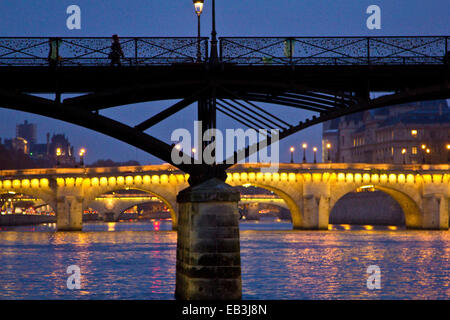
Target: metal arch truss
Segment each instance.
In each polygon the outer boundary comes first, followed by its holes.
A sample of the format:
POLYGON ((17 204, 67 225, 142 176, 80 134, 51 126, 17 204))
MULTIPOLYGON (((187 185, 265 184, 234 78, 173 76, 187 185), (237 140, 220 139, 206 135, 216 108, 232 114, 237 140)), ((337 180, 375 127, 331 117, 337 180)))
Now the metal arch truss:
POLYGON ((72 123, 104 134, 134 146, 172 164, 191 175, 190 183, 196 184, 206 177, 222 176, 226 169, 272 143, 271 129, 278 129, 280 140, 314 125, 346 115, 367 110, 398 104, 423 100, 446 99, 450 97, 450 85, 446 83, 441 85, 386 95, 375 99, 369 99, 349 93, 342 93, 334 95, 311 91, 295 92, 289 91, 269 94, 265 93, 239 92, 219 85, 214 89, 207 86, 190 96, 177 102, 159 113, 133 127, 101 115, 97 111, 86 109, 85 105, 78 105, 71 99, 66 99, 61 103, 28 94, 0 91, 0 107, 28 112, 72 123), (188 164, 174 164, 172 160, 172 154, 175 144, 170 145, 146 133, 148 129, 195 102, 204 99, 210 95, 212 91, 216 92, 216 107, 218 111, 246 126, 255 130, 264 129, 269 130, 265 140, 261 141, 242 150, 237 150, 234 155, 220 164, 215 165, 195 164, 195 160, 188 154, 183 155, 190 160, 188 164), (259 102, 275 104, 317 112, 311 118, 295 123, 290 123, 265 110, 255 103, 259 102))
MULTIPOLYGON (((450 84, 445 84, 424 88, 399 92, 372 99, 362 96, 342 93, 335 96, 315 92, 268 94, 254 93, 236 94, 222 87, 222 91, 228 93, 230 100, 220 99, 229 107, 224 109, 225 105, 218 102, 217 110, 250 128, 257 129, 279 129, 278 139, 280 140, 307 128, 323 122, 359 112, 394 105, 427 100, 446 99, 450 98, 450 84), (255 101, 288 106, 317 112, 318 114, 294 124, 290 124, 268 113, 253 103, 255 101), (260 117, 264 117, 263 112, 273 119, 256 119, 256 113, 260 117), (247 118, 249 114, 244 109, 251 112, 251 120, 247 118), (268 123, 277 125, 273 127, 268 123), (234 100, 240 99, 242 102, 234 100)), ((262 147, 264 148, 272 143, 272 138, 269 133, 264 141, 259 141, 257 145, 252 145, 242 150, 236 151, 232 158, 227 159, 224 163, 236 163, 244 160, 262 147)), ((232 164, 221 164, 220 167, 224 170, 232 166, 232 164)))
MULTIPOLYGON (((44 98, 22 93, 13 93, 0 91, 0 107, 27 112, 60 120, 99 132, 129 144, 149 153, 167 162, 172 164, 171 155, 174 145, 169 145, 164 142, 145 133, 144 130, 132 127, 101 115, 96 112, 85 110, 74 105, 68 105, 44 98)), ((188 164, 176 165, 180 169, 191 174, 195 173, 196 168, 188 164)), ((184 155, 191 159, 191 164, 193 161, 189 155, 184 155)))
MULTIPOLYGON (((53 43, 53 49, 58 66, 106 66, 110 64, 111 38, 42 38, 9 37, 0 39, 0 66, 45 66, 49 64, 50 47, 53 43)), ((208 60, 208 38, 199 38, 186 37, 182 38, 166 37, 125 37, 119 39, 124 55, 123 64, 131 66, 166 65, 177 63, 185 63, 204 62, 208 60)))
POLYGON ((241 65, 291 65, 295 66, 306 65, 401 65, 442 64, 443 58, 450 48, 450 38, 446 36, 421 36, 416 37, 232 37, 220 38, 220 55, 222 63, 231 63, 241 65))
MULTIPOLYGON (((270 130, 278 130, 282 135, 295 129, 299 124, 297 123, 292 124, 269 112, 255 103, 260 102, 281 105, 316 112, 320 114, 323 119, 327 114, 338 109, 343 110, 347 109, 358 102, 357 98, 350 94, 331 95, 318 92, 307 91, 299 93, 295 93, 290 91, 278 93, 269 93, 247 92, 241 93, 235 92, 220 85, 218 92, 217 110, 244 125, 255 130, 264 129, 268 130, 267 136, 270 137, 270 130)), ((313 116, 313 120, 317 119, 317 116, 313 116)), ((309 118, 305 123, 310 123, 309 118)), ((301 126, 304 122, 300 122, 301 126)))

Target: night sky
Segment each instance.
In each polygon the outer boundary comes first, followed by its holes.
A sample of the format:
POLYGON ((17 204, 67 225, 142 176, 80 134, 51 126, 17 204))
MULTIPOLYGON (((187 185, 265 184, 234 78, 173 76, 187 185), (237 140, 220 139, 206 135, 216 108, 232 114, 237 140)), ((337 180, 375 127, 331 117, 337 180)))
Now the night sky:
MULTIPOLYGON (((217 26, 218 36, 351 36, 414 35, 450 35, 450 26, 449 22, 450 0, 394 0, 372 1, 360 0, 311 0, 307 1, 293 0, 217 0, 217 26), (368 30, 366 26, 366 8, 373 4, 380 5, 382 12, 382 30, 368 30)), ((2 0, 0 4, 0 36, 110 36, 116 33, 122 36, 196 36, 197 24, 191 0, 71 0, 2 0), (82 12, 82 30, 68 30, 66 26, 66 8, 73 4, 80 5, 82 12)), ((112 159, 116 161, 137 160, 143 164, 157 163, 161 161, 121 142, 90 130, 47 118, 10 110, 0 109, 0 138, 10 138, 15 136, 15 125, 26 120, 38 124, 38 141, 44 143, 46 133, 65 133, 76 150, 83 146, 88 150, 86 161, 90 163, 98 159, 112 159)), ((171 105, 172 101, 155 102, 119 107, 100 113, 133 125, 171 105)), ((194 105, 156 126, 148 132, 169 143, 171 131, 182 126, 192 130, 196 109, 194 105)), ((320 147, 321 126, 317 126, 296 134, 283 141, 280 146, 281 161, 289 161, 289 146, 296 145, 296 161, 300 160, 300 143, 305 142, 320 147)), ((286 107, 270 107, 270 110, 291 119, 302 121, 309 113, 286 107)), ((207 0, 202 18, 202 34, 209 37, 211 26, 211 1, 207 0)), ((218 119, 218 128, 240 127, 237 123, 221 115, 218 119)))

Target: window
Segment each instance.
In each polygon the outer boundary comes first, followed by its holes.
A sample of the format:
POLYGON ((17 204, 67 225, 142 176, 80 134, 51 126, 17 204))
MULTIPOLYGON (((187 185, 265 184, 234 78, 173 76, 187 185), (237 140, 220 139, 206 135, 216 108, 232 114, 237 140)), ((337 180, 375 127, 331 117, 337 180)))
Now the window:
POLYGON ((417 147, 412 147, 412 154, 415 155, 417 154, 417 149, 418 151, 417 147))

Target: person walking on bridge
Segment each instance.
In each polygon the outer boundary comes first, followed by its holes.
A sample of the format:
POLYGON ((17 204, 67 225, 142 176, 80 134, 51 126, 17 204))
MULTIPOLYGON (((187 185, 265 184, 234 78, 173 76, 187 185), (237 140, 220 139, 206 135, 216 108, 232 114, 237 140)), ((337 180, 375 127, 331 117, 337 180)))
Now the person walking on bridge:
POLYGON ((112 66, 116 65, 121 66, 121 57, 124 58, 124 54, 117 34, 116 34, 112 36, 113 42, 112 40, 111 51, 109 57, 111 60, 111 66, 112 66))

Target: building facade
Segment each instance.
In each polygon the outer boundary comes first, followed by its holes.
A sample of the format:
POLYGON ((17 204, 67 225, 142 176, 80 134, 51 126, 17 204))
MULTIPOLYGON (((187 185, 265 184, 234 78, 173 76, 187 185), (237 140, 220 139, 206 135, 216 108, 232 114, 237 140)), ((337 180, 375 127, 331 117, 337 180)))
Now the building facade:
POLYGON ((370 163, 446 163, 450 162, 450 111, 446 100, 440 100, 407 104, 382 108, 368 111, 347 116, 324 123, 323 130, 323 158, 325 162, 329 158, 331 162, 370 163), (326 144, 332 145, 328 150, 326 144))
POLYGON ((17 124, 16 127, 16 138, 21 138, 26 140, 30 145, 32 144, 36 144, 37 142, 37 128, 36 124, 30 123, 29 124, 27 120, 25 120, 23 124, 17 124))
POLYGON ((37 125, 24 120, 24 124, 16 124, 16 137, 11 139, 4 139, 4 148, 28 155, 32 160, 39 160, 41 164, 49 166, 59 165, 64 166, 76 166, 76 158, 74 154, 74 149, 67 137, 63 134, 53 134, 51 137, 49 132, 46 136, 46 143, 37 143, 37 125))

